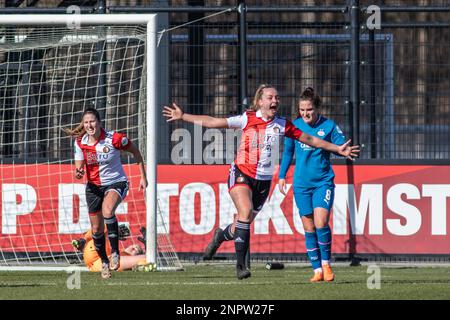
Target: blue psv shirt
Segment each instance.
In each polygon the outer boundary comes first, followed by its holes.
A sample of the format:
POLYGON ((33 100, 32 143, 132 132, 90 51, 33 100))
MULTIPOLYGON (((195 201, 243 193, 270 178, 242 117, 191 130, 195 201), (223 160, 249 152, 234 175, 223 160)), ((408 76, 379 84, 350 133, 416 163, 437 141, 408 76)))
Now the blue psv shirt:
MULTIPOLYGON (((285 145, 280 168, 279 179, 284 179, 291 163, 295 151, 296 158, 294 176, 294 188, 299 187, 304 188, 319 187, 326 184, 330 184, 334 185, 334 173, 331 166, 330 157, 330 152, 324 150, 319 148, 315 148, 290 138, 285 138, 285 145)), ((331 120, 319 115, 319 117, 314 125, 311 126, 305 123, 302 118, 298 118, 292 123, 302 131, 308 134, 338 145, 344 144, 346 139, 339 127, 331 120)))

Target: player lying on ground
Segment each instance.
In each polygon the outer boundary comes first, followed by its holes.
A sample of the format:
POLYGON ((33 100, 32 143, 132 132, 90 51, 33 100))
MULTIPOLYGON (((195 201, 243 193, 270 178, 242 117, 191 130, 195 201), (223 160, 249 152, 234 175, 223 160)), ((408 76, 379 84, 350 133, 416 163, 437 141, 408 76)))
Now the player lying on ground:
MULTIPOLYGON (((92 231, 88 230, 83 236, 84 237, 71 241, 74 248, 83 253, 83 259, 88 269, 92 272, 102 272, 102 261, 95 247, 93 238, 92 237, 92 231)), ((131 270, 137 266, 146 264, 146 257, 142 248, 139 245, 135 244, 129 246, 120 253, 120 266, 118 271, 122 271, 131 270)), ((124 225, 120 225, 119 230, 119 240, 125 240, 130 234, 130 230, 124 225)), ((145 228, 141 228, 141 232, 143 233, 144 237, 138 237, 139 240, 145 243, 145 232, 145 228)), ((108 242, 106 244, 106 252, 109 257, 111 254, 111 248, 108 242)), ((108 277, 102 276, 104 278, 111 278, 111 272, 108 277)))

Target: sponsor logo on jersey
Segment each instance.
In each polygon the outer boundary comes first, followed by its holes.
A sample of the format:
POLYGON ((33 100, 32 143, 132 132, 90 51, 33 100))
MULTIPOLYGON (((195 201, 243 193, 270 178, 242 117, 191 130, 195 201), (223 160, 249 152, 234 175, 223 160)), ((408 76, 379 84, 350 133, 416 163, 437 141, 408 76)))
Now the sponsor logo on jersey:
POLYGON ((108 165, 112 162, 108 161, 98 161, 98 165, 103 166, 108 165))
POLYGON ((300 147, 305 151, 308 151, 316 149, 306 144, 302 143, 300 143, 300 147))
POLYGON ((336 125, 336 131, 341 134, 343 134, 342 130, 339 128, 340 127, 336 125))
POLYGON ((88 152, 86 153, 86 157, 87 159, 86 160, 88 165, 92 164, 96 164, 97 162, 97 155, 96 153, 88 152))
POLYGON ((317 131, 318 136, 322 137, 325 136, 325 133, 323 129, 319 129, 318 133, 317 131))

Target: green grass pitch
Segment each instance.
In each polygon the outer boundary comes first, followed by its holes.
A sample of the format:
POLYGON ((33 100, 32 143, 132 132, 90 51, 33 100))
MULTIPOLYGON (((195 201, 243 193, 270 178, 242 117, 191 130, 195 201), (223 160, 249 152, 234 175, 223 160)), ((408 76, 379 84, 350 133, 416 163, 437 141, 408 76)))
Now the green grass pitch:
POLYGON ((284 270, 265 270, 264 265, 254 263, 252 267, 252 278, 240 281, 236 279, 234 266, 230 264, 201 264, 185 266, 185 271, 169 272, 131 272, 113 273, 112 279, 102 280, 98 273, 79 272, 79 289, 69 273, 50 271, 22 271, 16 272, 0 271, 0 300, 16 299, 45 300, 75 300, 79 299, 132 300, 155 300, 159 299, 170 300, 231 300, 241 299, 250 300, 277 300, 360 299, 368 300, 413 299, 450 299, 450 269, 448 265, 433 267, 427 266, 411 267, 399 266, 389 267, 380 265, 380 289, 368 289, 367 283, 370 276, 367 265, 352 267, 345 265, 334 265, 336 280, 331 283, 308 283, 312 273, 310 266, 287 264, 284 270), (72 283, 73 290, 68 288, 67 282, 72 283))

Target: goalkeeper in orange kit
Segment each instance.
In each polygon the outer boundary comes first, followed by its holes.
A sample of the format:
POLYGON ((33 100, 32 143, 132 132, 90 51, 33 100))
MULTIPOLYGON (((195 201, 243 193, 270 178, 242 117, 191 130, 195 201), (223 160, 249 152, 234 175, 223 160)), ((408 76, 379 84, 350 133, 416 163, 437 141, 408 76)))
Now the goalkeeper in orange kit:
MULTIPOLYGON (((71 241, 74 248, 83 253, 83 259, 88 269, 92 272, 101 272, 102 278, 106 279, 111 277, 110 271, 106 274, 102 268, 102 261, 95 248, 91 230, 89 230, 82 236, 84 237, 71 241)), ((146 265, 146 257, 141 247, 137 245, 131 245, 121 252, 120 259, 120 267, 117 271, 123 271, 130 270, 139 265, 146 265)), ((119 240, 125 240, 130 235, 130 231, 128 227, 124 225, 119 225, 119 240)), ((109 257, 111 253, 111 249, 108 241, 106 244, 106 252, 109 257)), ((145 241, 145 233, 144 238, 138 237, 140 241, 145 241)), ((145 231, 145 228, 141 228, 141 232, 145 231)))

